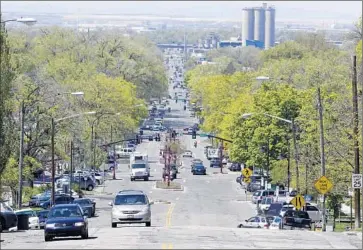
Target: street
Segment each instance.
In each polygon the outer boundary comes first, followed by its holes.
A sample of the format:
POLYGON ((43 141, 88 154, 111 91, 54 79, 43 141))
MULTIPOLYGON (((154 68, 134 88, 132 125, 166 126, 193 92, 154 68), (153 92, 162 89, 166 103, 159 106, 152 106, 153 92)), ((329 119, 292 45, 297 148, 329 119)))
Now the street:
MULTIPOLYGON (((198 146, 194 148, 191 136, 185 135, 179 137, 185 147, 193 152, 196 158, 202 159, 207 167, 207 176, 193 176, 190 172, 190 159, 184 159, 177 181, 183 185, 184 191, 178 191, 155 189, 155 180, 161 180, 162 164, 159 163, 159 151, 163 142, 145 141, 136 148, 138 152, 148 153, 152 172, 150 181, 130 181, 127 161, 121 162, 116 174, 117 180, 107 180, 104 187, 99 187, 88 197, 96 199, 97 205, 96 217, 89 219, 89 239, 72 238, 56 239, 51 242, 43 242, 43 230, 32 230, 21 232, 10 232, 1 234, 1 249, 17 248, 38 249, 75 248, 122 248, 126 249, 137 248, 169 249, 194 248, 237 248, 241 249, 274 248, 290 248, 298 246, 302 248, 332 248, 359 249, 361 245, 361 239, 354 235, 350 236, 340 233, 327 233, 294 230, 242 229, 237 227, 238 223, 255 215, 255 206, 246 197, 245 193, 235 181, 237 173, 229 172, 225 169, 222 175, 218 169, 211 169, 202 149, 207 143, 207 139, 197 138, 198 146), (148 228, 143 225, 120 225, 116 228, 111 228, 110 215, 111 208, 108 204, 114 197, 116 193, 123 189, 130 189, 143 190, 155 203, 152 207, 152 226, 148 228)), ((183 111, 183 104, 172 101, 171 106, 172 112, 165 117, 165 125, 178 129, 192 125, 196 120, 189 115, 189 111, 183 111)))

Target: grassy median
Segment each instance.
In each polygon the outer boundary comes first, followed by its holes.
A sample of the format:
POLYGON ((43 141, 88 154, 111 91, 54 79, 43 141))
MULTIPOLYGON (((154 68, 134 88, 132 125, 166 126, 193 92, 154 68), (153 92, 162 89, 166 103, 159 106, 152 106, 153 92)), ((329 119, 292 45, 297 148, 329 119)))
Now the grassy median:
POLYGON ((179 190, 183 190, 183 188, 181 184, 177 182, 173 182, 171 181, 169 186, 168 187, 168 183, 163 181, 157 181, 156 184, 156 188, 165 189, 179 190))

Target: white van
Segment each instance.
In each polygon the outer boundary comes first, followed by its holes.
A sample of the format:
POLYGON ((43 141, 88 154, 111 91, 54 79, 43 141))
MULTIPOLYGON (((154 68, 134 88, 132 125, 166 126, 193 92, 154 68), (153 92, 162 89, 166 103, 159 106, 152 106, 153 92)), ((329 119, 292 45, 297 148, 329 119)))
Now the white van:
POLYGON ((121 149, 117 149, 116 152, 117 158, 129 158, 132 153, 134 152, 134 148, 119 148, 121 149))

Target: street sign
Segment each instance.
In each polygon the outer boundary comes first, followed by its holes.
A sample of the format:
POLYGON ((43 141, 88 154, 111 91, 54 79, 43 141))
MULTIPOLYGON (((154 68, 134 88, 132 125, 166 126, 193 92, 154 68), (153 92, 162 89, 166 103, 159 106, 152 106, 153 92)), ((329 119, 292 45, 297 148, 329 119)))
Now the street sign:
POLYGON ((362 174, 353 174, 352 177, 352 188, 355 189, 360 189, 362 188, 363 184, 362 174))
POLYGON ((248 168, 244 168, 242 171, 243 176, 247 178, 251 177, 253 173, 251 172, 253 171, 248 168))
POLYGON ((252 182, 250 181, 252 180, 248 177, 244 177, 243 180, 243 182, 248 183, 252 182))
POLYGON ((305 199, 299 194, 297 195, 290 201, 293 206, 298 210, 299 210, 303 207, 304 207, 306 203, 305 204, 305 199))
POLYGON ((321 176, 315 183, 314 185, 316 189, 319 193, 324 195, 325 194, 329 192, 332 189, 333 185, 331 181, 326 177, 325 176, 321 176))
POLYGON ((202 133, 200 133, 199 136, 202 137, 208 137, 208 134, 202 133))

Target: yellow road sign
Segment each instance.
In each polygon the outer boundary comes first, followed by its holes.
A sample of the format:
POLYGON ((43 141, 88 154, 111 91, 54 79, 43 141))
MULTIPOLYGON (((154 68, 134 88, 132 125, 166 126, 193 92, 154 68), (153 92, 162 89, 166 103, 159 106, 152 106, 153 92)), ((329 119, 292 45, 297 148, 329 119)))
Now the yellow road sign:
POLYGON ((252 182, 250 181, 252 180, 248 177, 244 177, 243 180, 243 182, 248 183, 252 182))
POLYGON ((300 195, 299 194, 297 195, 290 201, 293 206, 298 210, 299 210, 303 207, 304 207, 306 203, 305 204, 305 199, 300 195))
POLYGON ((324 195, 325 194, 329 192, 333 187, 333 185, 331 181, 325 176, 321 176, 315 183, 314 185, 316 189, 319 193, 324 195))
POLYGON ((252 176, 252 170, 251 170, 248 168, 244 168, 242 171, 243 176, 247 178, 250 178, 248 177, 252 176))

